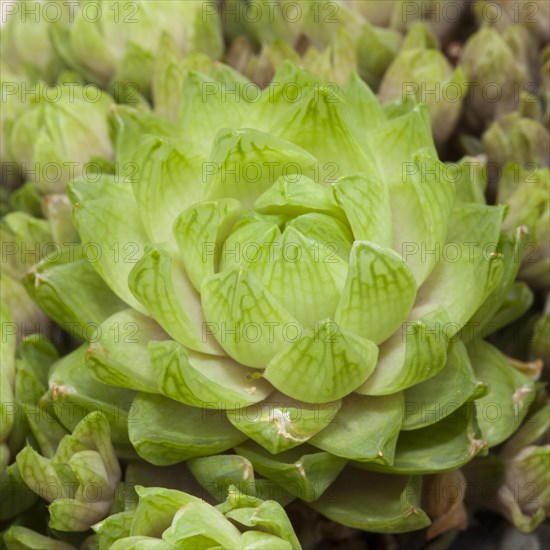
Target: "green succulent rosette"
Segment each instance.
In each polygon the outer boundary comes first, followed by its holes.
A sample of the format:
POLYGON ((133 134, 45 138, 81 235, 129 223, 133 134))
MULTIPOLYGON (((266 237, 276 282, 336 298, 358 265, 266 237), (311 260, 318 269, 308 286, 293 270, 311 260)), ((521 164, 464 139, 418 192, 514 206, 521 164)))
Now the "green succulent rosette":
MULTIPOLYGON (((283 503, 298 497, 331 519, 366 530, 398 532, 422 528, 431 520, 421 508, 421 475, 455 470, 486 448, 500 444, 519 427, 534 396, 534 383, 482 338, 495 317, 504 325, 523 312, 503 308, 519 267, 526 239, 523 231, 502 232, 506 209, 456 199, 455 180, 437 158, 427 108, 409 104, 381 106, 369 88, 354 74, 340 89, 284 62, 271 86, 251 99, 243 80, 213 66, 207 73, 188 70, 181 84, 182 100, 170 122, 151 112, 120 106, 113 113, 115 159, 136 162, 138 169, 134 182, 104 174, 93 186, 81 179, 69 183, 74 221, 85 255, 42 264, 35 271, 44 288, 34 296, 53 318, 99 323, 95 331, 79 333, 89 344, 51 370, 50 395, 101 399, 101 384, 137 393, 127 414, 129 440, 142 459, 163 467, 190 459, 214 461, 191 470, 202 484, 210 483, 218 471, 239 488, 246 472, 258 472, 250 497, 271 484, 283 503), (233 449, 237 454, 228 465, 227 455, 213 456, 233 449), (499 421, 490 416, 494 402, 499 405, 499 421), (224 94, 224 84, 238 92, 224 94)), ((227 491, 215 492, 223 501, 227 491)))
POLYGON ((476 20, 479 25, 489 25, 494 27, 501 31, 505 30, 509 26, 515 24, 521 24, 537 37, 540 44, 546 44, 550 39, 550 26, 549 22, 550 12, 550 5, 544 0, 535 0, 530 3, 520 3, 516 4, 511 0, 483 0, 474 4, 473 9, 476 20))
MULTIPOLYGON (((1 44, 2 74, 12 73, 26 79, 26 83, 32 92, 37 82, 54 82, 58 76, 66 67, 51 41, 50 36, 53 28, 66 26, 70 19, 71 8, 68 3, 58 0, 54 0, 45 4, 31 0, 19 0, 6 6, 3 15, 5 22, 2 28, 0 44, 1 44)), ((19 95, 25 97, 23 90, 18 90, 19 95)))
POLYGON ((113 102, 112 98, 102 90, 90 85, 84 86, 75 79, 74 81, 62 81, 49 87, 43 86, 31 106, 13 120, 7 132, 7 146, 11 160, 18 165, 24 177, 33 184, 41 195, 64 193, 66 185, 70 179, 83 176, 92 182, 104 171, 111 171, 109 164, 113 154, 108 125, 107 114, 113 102))
POLYGON ((503 116, 492 124, 484 133, 482 137, 484 147, 489 161, 501 168, 513 163, 518 167, 529 169, 534 172, 537 168, 550 166, 550 133, 543 123, 533 119, 521 116, 517 111, 503 116))
POLYGON ((2 332, 6 348, 2 356, 2 367, 0 373, 2 384, 2 395, 1 399, 2 415, 2 471, 3 475, 17 453, 23 446, 29 434, 40 440, 40 430, 43 426, 44 420, 38 412, 37 405, 46 388, 48 374, 50 367, 57 358, 57 350, 43 335, 35 334, 25 337, 17 347, 16 353, 15 340, 16 330, 6 307, 2 304, 2 319, 3 323, 2 332))
POLYGON ((343 0, 344 4, 362 15, 375 25, 398 30, 404 33, 412 25, 419 22, 427 23, 435 34, 440 40, 449 41, 453 36, 454 31, 464 19, 470 9, 466 0, 411 0, 376 0, 365 2, 361 0, 343 0))
POLYGON ((419 103, 426 103, 432 117, 432 130, 436 144, 440 146, 447 141, 456 128, 461 114, 463 101, 467 93, 466 76, 460 67, 454 69, 445 56, 438 48, 437 40, 430 33, 425 25, 417 24, 411 28, 402 45, 402 49, 384 73, 378 94, 382 101, 401 100, 409 94, 419 103))
MULTIPOLYGON (((15 460, 17 454, 29 441, 46 456, 50 456, 54 451, 59 441, 67 432, 57 420, 48 407, 41 406, 41 398, 46 390, 49 370, 58 357, 57 351, 44 334, 25 335, 25 329, 16 323, 6 303, 0 301, 0 335, 2 343, 0 359, 0 456, 1 460, 0 483, 2 498, 0 506, 0 521, 7 520, 25 512, 36 503, 37 497, 25 484, 15 460)), ((35 330, 44 327, 34 326, 35 330)))
POLYGON ((49 502, 49 525, 52 529, 60 531, 86 531, 94 524, 107 516, 114 501, 115 491, 121 476, 120 466, 110 439, 110 429, 106 417, 100 412, 92 412, 79 422, 71 433, 63 436, 54 452, 48 456, 42 456, 29 444, 17 455, 16 462, 20 475, 29 488, 43 499, 49 502))
POLYGON ((483 27, 469 37, 464 46, 460 59, 460 63, 470 85, 467 97, 465 113, 466 119, 471 127, 478 130, 483 129, 501 116, 515 111, 522 102, 533 102, 533 87, 537 81, 536 61, 537 57, 537 44, 532 34, 521 24, 507 26, 501 33, 493 27, 483 27))
POLYGON ((465 468, 466 477, 471 487, 469 498, 471 505, 496 511, 502 514, 520 531, 531 532, 550 515, 550 480, 549 476, 550 456, 549 430, 550 420, 550 408, 546 391, 541 388, 539 403, 526 419, 522 426, 497 453, 492 453, 486 457, 478 458, 465 468))
POLYGON ((550 134, 541 122, 528 118, 521 117, 517 112, 504 116, 489 127, 483 135, 483 141, 490 167, 489 173, 494 175, 490 184, 495 192, 497 202, 509 204, 509 212, 505 222, 506 228, 522 225, 529 230, 529 243, 520 275, 532 288, 547 291, 550 287, 550 175, 549 164, 550 134))
POLYGON ((49 245, 53 242, 50 229, 47 221, 32 216, 23 212, 11 212, 0 220, 0 245, 3 251, 1 265, 0 294, 13 323, 12 327, 19 340, 24 336, 36 332, 41 332, 47 322, 43 313, 27 293, 22 283, 23 278, 27 270, 44 255, 49 245))
POLYGON ((138 93, 148 95, 150 91, 150 82, 160 41, 164 36, 172 42, 178 51, 185 55, 200 52, 215 58, 221 56, 223 47, 219 19, 214 1, 206 0, 175 1, 165 0, 125 2, 121 0, 101 0, 97 2, 79 0, 73 7, 73 19, 68 27, 57 27, 52 35, 54 46, 69 67, 83 75, 87 80, 107 89, 120 100, 136 101, 138 93))
POLYGON ((398 30, 377 26, 364 16, 359 6, 353 2, 322 0, 309 0, 299 4, 285 0, 232 0, 222 3, 221 17, 227 40, 231 44, 226 57, 228 63, 262 87, 267 85, 283 61, 290 61, 318 75, 325 80, 342 84, 355 69, 371 86, 376 89, 384 72, 398 51, 402 36, 398 30))
POLYGON ((226 502, 215 507, 201 499, 186 492, 162 487, 149 487, 135 486, 139 500, 135 509, 123 511, 110 516, 94 526, 100 548, 124 549, 143 548, 211 548, 236 549, 271 548, 297 550, 301 547, 284 509, 276 501, 265 501, 239 492, 235 487, 231 488, 226 502))

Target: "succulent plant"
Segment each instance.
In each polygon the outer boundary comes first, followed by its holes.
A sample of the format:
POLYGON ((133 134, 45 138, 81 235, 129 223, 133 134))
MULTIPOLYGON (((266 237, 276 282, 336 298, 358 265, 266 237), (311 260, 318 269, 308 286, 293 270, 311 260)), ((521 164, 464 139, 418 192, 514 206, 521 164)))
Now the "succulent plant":
POLYGON ((353 70, 357 70, 371 87, 376 88, 384 72, 398 51, 402 38, 401 33, 394 29, 377 26, 364 16, 360 7, 355 2, 319 0, 298 4, 285 0, 269 1, 230 0, 222 3, 221 16, 227 40, 231 43, 227 56, 227 62, 256 83, 263 87, 267 85, 283 61, 287 60, 315 73, 324 80, 342 84, 353 70))
MULTIPOLYGON (((270 87, 252 101, 241 78, 231 84, 243 94, 224 94, 231 72, 188 73, 182 84, 183 99, 179 113, 170 123, 155 114, 122 106, 114 110, 116 159, 131 158, 139 166, 134 183, 105 174, 95 185, 76 179, 68 187, 84 256, 55 262, 46 258, 30 275, 37 300, 54 319, 99 323, 93 335, 79 334, 90 342, 85 354, 86 370, 101 384, 137 391, 128 425, 130 441, 141 458, 160 466, 195 458, 193 473, 206 485, 224 470, 233 485, 243 484, 247 462, 260 474, 255 491, 267 480, 278 487, 281 502, 298 497, 325 515, 344 524, 376 531, 400 531, 421 528, 430 522, 421 508, 420 475, 456 469, 487 447, 501 443, 519 427, 533 397, 533 384, 481 337, 496 316, 502 324, 514 320, 517 310, 500 312, 519 266, 526 238, 522 231, 501 232, 505 209, 455 200, 455 184, 436 155, 427 108, 408 104, 381 106, 367 86, 354 74, 340 90, 289 64, 283 64, 270 87), (483 410, 496 401, 504 417, 493 424, 483 410), (238 453, 236 466, 225 455, 208 457, 232 449, 238 453)), ((70 397, 89 392, 76 374, 61 367, 55 386, 70 397)), ((72 364, 82 369, 82 354, 72 364)))
MULTIPOLYGON (((2 350, 0 362, 1 458, 0 485, 2 490, 2 499, 0 507, 0 521, 8 520, 21 514, 35 504, 37 497, 25 484, 15 460, 16 456, 28 440, 46 456, 51 454, 60 440, 67 432, 49 411, 39 407, 39 402, 47 387, 49 369, 58 356, 56 349, 43 334, 37 333, 25 336, 22 327, 16 323, 6 303, 0 302, 2 350)), ((44 327, 33 325, 36 330, 44 327)))
MULTIPOLYGON (((384 6, 376 2, 311 2, 289 14, 290 2, 267 3, 248 2, 244 1, 224 2, 222 19, 232 44, 227 57, 227 62, 262 87, 267 85, 282 62, 288 60, 316 74, 324 80, 342 84, 355 69, 373 89, 377 90, 382 101, 401 100, 407 95, 412 96, 416 101, 427 104, 432 115, 433 133, 438 147, 445 143, 456 127, 467 90, 466 75, 460 67, 454 69, 439 48, 439 41, 427 21, 439 10, 446 10, 449 6, 441 2, 434 3, 433 9, 426 9, 425 3, 386 2, 386 8, 390 8, 392 25, 408 35, 403 39, 398 30, 374 26, 370 20, 378 21, 370 7, 376 4, 378 16, 385 10, 384 6), (261 49, 256 56, 253 49, 253 44, 260 44, 261 49)), ((455 2, 453 8, 462 11, 462 7, 455 2)), ((440 13, 435 20, 446 19, 440 13)))
POLYGON ((537 44, 531 33, 521 24, 507 26, 501 34, 496 28, 486 27, 482 28, 468 38, 460 58, 461 65, 471 86, 467 95, 466 119, 473 128, 482 129, 504 114, 515 111, 525 96, 532 97, 532 86, 536 81, 536 68, 537 44))
POLYGON ((47 458, 42 456, 28 444, 17 456, 16 461, 21 476, 30 489, 49 502, 50 528, 61 531, 85 531, 108 514, 114 500, 115 491, 121 475, 120 467, 110 439, 109 423, 101 412, 92 412, 79 422, 71 434, 63 437, 52 455, 47 458))
POLYGON ((239 492, 235 487, 231 488, 226 502, 215 507, 195 496, 181 491, 159 487, 137 487, 134 488, 140 499, 134 510, 126 510, 113 515, 94 526, 98 534, 99 547, 126 550, 137 548, 218 548, 229 549, 275 548, 283 550, 299 550, 301 546, 283 508, 276 502, 262 500, 239 492))
MULTIPOLYGON (((52 1, 48 7, 61 10, 59 20, 26 25, 12 15, 2 35, 2 173, 1 220, 0 387, 0 546, 7 549, 188 548, 299 548, 317 537, 292 526, 283 508, 338 524, 336 528, 396 534, 427 528, 419 537, 433 538, 446 531, 466 528, 468 511, 479 506, 497 511, 523 532, 533 531, 548 514, 548 398, 539 377, 548 354, 549 217, 547 28, 544 21, 518 20, 513 2, 387 2, 254 0, 214 1, 52 1), (436 151, 454 154, 460 112, 466 156, 457 163, 442 163, 436 151), (480 27, 461 48, 460 20, 472 22, 470 8, 480 27), (30 85, 37 90, 28 102, 17 91, 30 85), (221 21, 229 48, 224 65, 221 21), (470 496, 480 482, 482 501, 470 496)), ((33 9, 28 1, 10 10, 33 9)), ((529 2, 544 15, 543 2, 529 2)))
POLYGON ((549 425, 550 419, 548 398, 545 391, 541 389, 538 403, 516 434, 506 442, 499 452, 477 459, 465 468, 466 475, 470 484, 479 490, 471 492, 471 499, 476 506, 495 509, 502 513, 519 529, 524 532, 530 532, 550 514, 550 485, 548 475, 550 459, 549 425), (487 489, 483 495, 479 489, 483 485, 487 489))
POLYGON ((437 42, 424 25, 418 24, 411 27, 402 45, 402 49, 385 72, 378 93, 381 101, 400 100, 407 95, 412 95, 417 102, 426 104, 431 113, 433 134, 437 146, 445 143, 454 131, 459 120, 467 88, 466 76, 460 67, 453 69, 446 57, 438 48, 437 42))
POLYGON ((492 124, 484 133, 482 137, 484 146, 488 157, 488 161, 502 169, 507 165, 512 165, 516 171, 520 168, 534 170, 550 166, 550 131, 538 120, 520 116, 517 111, 503 116, 492 124))
POLYGON ((77 82, 63 82, 52 87, 52 97, 45 88, 33 104, 14 120, 8 135, 8 147, 11 158, 19 164, 24 175, 33 182, 37 190, 43 195, 64 192, 69 179, 89 173, 92 180, 97 172, 101 173, 112 156, 112 148, 107 121, 107 113, 114 100, 103 91, 93 86, 83 86, 77 82))
POLYGON ((530 233, 530 247, 520 274, 533 288, 548 290, 550 286, 550 178, 549 166, 550 162, 550 134, 543 124, 537 120, 524 117, 515 112, 502 117, 491 125, 485 132, 482 137, 492 175, 490 186, 495 192, 497 203, 509 204, 509 212, 505 222, 507 228, 522 225, 526 226, 530 233))
POLYGON ((155 59, 161 38, 166 35, 180 52, 187 54, 201 52, 216 58, 222 54, 221 30, 214 2, 206 2, 201 0, 179 1, 162 0, 148 1, 140 0, 130 3, 125 3, 114 0, 103 0, 91 5, 85 0, 80 0, 77 9, 73 4, 73 15, 70 26, 56 26, 52 39, 56 49, 69 67, 83 75, 88 80, 110 90, 119 99, 135 96, 137 91, 147 95, 150 91, 150 81, 155 59))
POLYGON ((66 25, 70 19, 70 5, 60 0, 52 0, 47 8, 32 0, 21 0, 6 6, 2 16, 5 23, 2 28, 1 41, 2 74, 8 72, 26 79, 32 90, 36 82, 54 82, 61 71, 66 67, 51 41, 50 36, 53 27, 66 25))
POLYGON ((501 31, 505 30, 508 26, 515 24, 521 24, 537 37, 540 44, 546 44, 550 39, 550 25, 549 21, 550 9, 548 2, 541 0, 535 0, 529 4, 524 3, 516 4, 511 0, 483 0, 473 5, 474 14, 479 25, 490 25, 495 27, 501 31))

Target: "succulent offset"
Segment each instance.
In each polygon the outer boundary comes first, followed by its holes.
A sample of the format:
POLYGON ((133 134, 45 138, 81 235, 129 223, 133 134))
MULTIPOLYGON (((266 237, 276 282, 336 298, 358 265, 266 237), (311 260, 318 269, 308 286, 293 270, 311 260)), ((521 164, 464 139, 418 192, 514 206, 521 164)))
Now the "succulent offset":
POLYGON ((276 502, 262 500, 239 492, 237 488, 231 486, 226 502, 215 507, 192 495, 174 489, 135 487, 140 500, 134 510, 127 510, 111 516, 93 527, 98 533, 99 546, 122 550, 133 548, 221 548, 229 550, 237 549, 270 548, 289 550, 300 548, 300 544, 282 507, 276 502))

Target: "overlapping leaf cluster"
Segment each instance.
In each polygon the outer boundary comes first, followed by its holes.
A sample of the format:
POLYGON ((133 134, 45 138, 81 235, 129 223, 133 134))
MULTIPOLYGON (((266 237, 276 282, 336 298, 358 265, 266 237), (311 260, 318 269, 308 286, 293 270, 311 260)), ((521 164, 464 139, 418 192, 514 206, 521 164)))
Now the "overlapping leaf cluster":
MULTIPOLYGON (((2 34, 2 86, 8 92, 2 115, 2 159, 7 189, 26 182, 9 194, 2 223, 2 438, 1 443, 3 544, 8 548, 298 548, 300 544, 282 507, 300 501, 336 523, 369 531, 399 533, 429 527, 428 536, 465 524, 461 498, 453 512, 430 501, 434 486, 488 480, 499 489, 490 504, 525 532, 534 529, 548 513, 548 409, 545 389, 537 381, 547 349, 548 314, 536 314, 535 336, 506 337, 548 293, 548 224, 547 93, 521 94, 488 104, 485 97, 466 92, 471 83, 525 86, 546 62, 539 48, 547 30, 502 20, 471 35, 457 59, 445 55, 458 27, 426 19, 420 6, 405 23, 402 2, 310 2, 297 22, 288 23, 289 2, 275 4, 275 21, 230 18, 251 2, 207 2, 131 2, 140 15, 135 22, 122 1, 98 3, 111 17, 90 23, 85 0, 70 8, 60 1, 60 19, 30 25, 12 17, 2 34), (423 86, 453 87, 462 92, 461 102, 425 101, 423 86), (454 164, 441 162, 440 153, 458 145, 471 155, 454 164), (41 92, 22 102, 14 88, 35 85, 41 92), (222 55, 222 28, 230 45, 225 59, 244 74, 215 59, 222 55), (21 48, 21 36, 31 36, 39 57, 21 48), (515 489, 535 484, 535 501, 515 489), (498 176, 487 179, 487 165, 499 166, 498 176), (513 360, 493 346, 495 342, 523 361, 513 360), (326 20, 330 7, 338 7, 336 22, 326 20), (509 56, 516 74, 503 73, 509 56), (249 78, 269 86, 261 91, 249 78)), ((502 14, 513 9, 501 1, 502 14)))

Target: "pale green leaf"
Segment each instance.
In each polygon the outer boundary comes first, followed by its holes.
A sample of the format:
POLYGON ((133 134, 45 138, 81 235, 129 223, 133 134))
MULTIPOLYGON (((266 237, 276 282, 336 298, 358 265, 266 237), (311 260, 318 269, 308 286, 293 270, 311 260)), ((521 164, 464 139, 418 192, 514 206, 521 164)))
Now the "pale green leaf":
POLYGON ((351 252, 350 265, 346 282, 336 313, 336 321, 342 329, 349 331, 371 340, 378 344, 391 336, 406 319, 413 305, 416 294, 416 283, 413 275, 400 256, 390 249, 385 249, 371 241, 355 241, 351 252))
POLYGON ((310 403, 325 403, 343 398, 363 384, 375 368, 378 355, 378 348, 373 342, 344 330, 335 323, 327 319, 321 322, 312 330, 307 331, 301 338, 273 358, 267 366, 264 376, 278 389, 291 397, 310 403))

